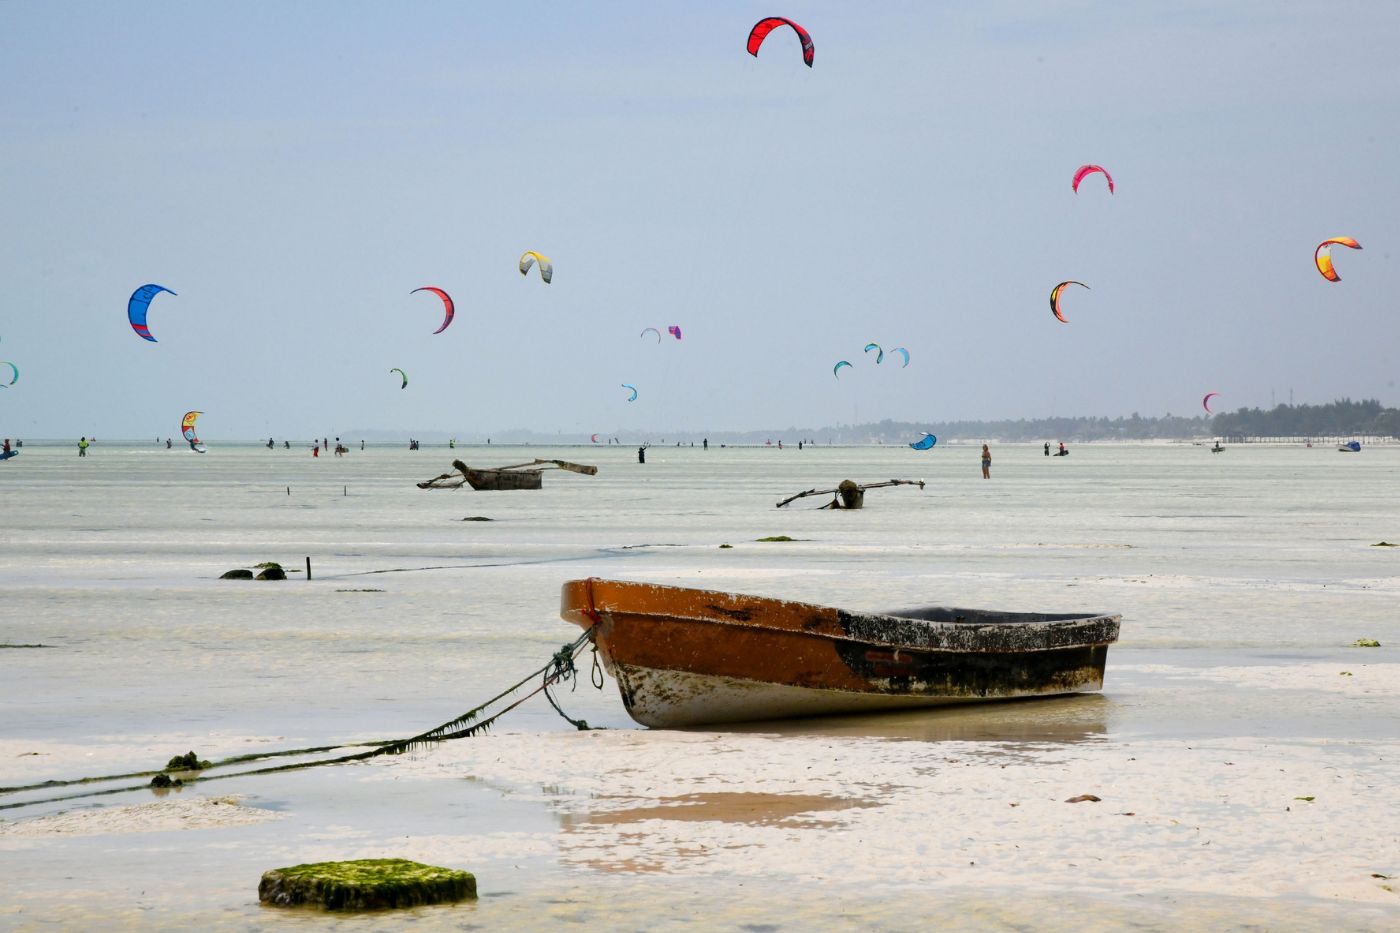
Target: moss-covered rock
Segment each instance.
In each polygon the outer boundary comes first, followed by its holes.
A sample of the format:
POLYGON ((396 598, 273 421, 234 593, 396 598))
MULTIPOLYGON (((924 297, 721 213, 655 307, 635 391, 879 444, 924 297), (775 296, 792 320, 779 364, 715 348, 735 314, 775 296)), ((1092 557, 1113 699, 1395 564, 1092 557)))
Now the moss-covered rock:
POLYGON ((1378 640, 1366 638, 1359 638, 1351 645, 1354 647, 1382 647, 1378 640))
POLYGON ((235 579, 250 580, 254 578, 252 571, 247 569, 234 569, 228 571, 221 575, 220 579, 235 579))
POLYGON ((758 542, 791 542, 796 540, 786 535, 775 535, 754 539, 758 542))
POLYGON ((177 777, 173 779, 168 775, 164 773, 159 773, 154 776, 149 783, 149 786, 153 788, 164 788, 179 787, 183 786, 183 781, 177 777))
POLYGON ((163 770, 170 771, 191 771, 200 770, 210 767, 212 763, 207 760, 200 760, 195 752, 191 750, 184 755, 178 755, 171 758, 163 770))
POLYGON ((334 910, 356 910, 411 907, 477 897, 474 874, 400 859, 367 859, 347 861, 315 863, 270 870, 264 873, 259 884, 259 897, 262 903, 279 906, 315 905, 334 910))
POLYGON ((284 570, 279 566, 272 566, 264 569, 257 575, 256 579, 261 580, 286 580, 287 576, 284 570))
POLYGON ((279 570, 283 569, 279 562, 272 561, 266 561, 268 562, 263 562, 253 565, 253 569, 265 570, 274 568, 279 570))

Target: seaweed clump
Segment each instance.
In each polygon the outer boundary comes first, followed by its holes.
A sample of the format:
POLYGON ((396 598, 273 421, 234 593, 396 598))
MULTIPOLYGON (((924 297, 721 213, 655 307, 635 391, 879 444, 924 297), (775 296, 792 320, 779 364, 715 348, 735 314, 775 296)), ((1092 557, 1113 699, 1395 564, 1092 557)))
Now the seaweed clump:
POLYGON ((476 882, 473 873, 428 865, 404 859, 367 859, 349 861, 314 863, 270 870, 262 875, 258 892, 261 903, 279 906, 315 905, 332 910, 359 910, 412 907, 476 897, 476 882))
POLYGON ((758 542, 792 542, 797 540, 787 535, 775 535, 754 539, 758 542))

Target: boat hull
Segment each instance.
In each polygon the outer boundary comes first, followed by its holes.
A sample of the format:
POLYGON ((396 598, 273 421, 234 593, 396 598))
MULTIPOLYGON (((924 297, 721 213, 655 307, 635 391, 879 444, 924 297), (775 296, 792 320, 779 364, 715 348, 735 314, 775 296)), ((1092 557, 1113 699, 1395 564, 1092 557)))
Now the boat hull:
POLYGON ((823 606, 726 593, 595 579, 569 582, 563 587, 561 615, 593 630, 605 666, 616 679, 628 713, 642 725, 667 728, 810 715, 827 715, 1084 692, 1101 689, 1108 645, 1118 638, 1119 616, 1016 613, 934 607, 886 613, 854 613, 823 606))
POLYGON ((467 482, 474 490, 483 491, 518 490, 533 490, 542 488, 542 476, 540 471, 478 469, 469 467, 466 471, 467 482))

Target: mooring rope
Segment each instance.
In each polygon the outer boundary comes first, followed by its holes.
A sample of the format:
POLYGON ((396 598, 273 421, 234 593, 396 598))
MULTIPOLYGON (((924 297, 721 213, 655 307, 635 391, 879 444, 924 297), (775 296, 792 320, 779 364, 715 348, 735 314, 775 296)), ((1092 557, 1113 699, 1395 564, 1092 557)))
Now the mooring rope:
MULTIPOLYGON (((365 751, 307 762, 297 762, 222 774, 203 774, 185 781, 184 785, 245 776, 283 772, 366 760, 385 755, 399 754, 439 742, 471 737, 488 730, 502 717, 542 691, 559 715, 580 730, 590 729, 586 721, 573 719, 564 712, 548 690, 555 684, 569 679, 577 687, 575 658, 593 638, 595 629, 589 628, 575 640, 554 653, 548 663, 486 701, 449 721, 417 735, 404 739, 349 743, 248 754, 222 759, 201 770, 206 771, 242 763, 325 752, 348 747, 367 748, 365 751), (539 686, 502 709, 478 721, 485 710, 519 690, 536 677, 541 677, 539 686)), ((161 769, 0 788, 0 795, 59 787, 156 776, 165 772, 161 769)), ((55 796, 18 803, 0 804, 1 810, 139 790, 152 786, 148 783, 55 796)), ((595 643, 593 663, 595 687, 602 687, 595 643)))

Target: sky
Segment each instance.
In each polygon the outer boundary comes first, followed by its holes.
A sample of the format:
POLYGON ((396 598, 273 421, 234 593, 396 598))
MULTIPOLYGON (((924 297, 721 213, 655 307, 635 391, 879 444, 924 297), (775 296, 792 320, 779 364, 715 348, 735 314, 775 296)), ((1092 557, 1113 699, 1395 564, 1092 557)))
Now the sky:
POLYGON ((1266 2, 783 3, 407 3, 97 3, 0 0, 0 357, 20 367, 20 381, 0 393, 0 432, 12 437, 175 436, 184 411, 199 408, 204 439, 414 432, 698 433, 866 422, 1201 413, 1201 396, 1215 390, 1214 410, 1362 397, 1400 406, 1400 222, 1400 5, 1266 2), (774 31, 755 59, 743 47, 751 25, 774 12, 805 25, 816 47, 810 70, 791 30, 774 31), (126 299, 145 282, 172 288, 150 305, 151 344, 130 330, 126 299), (1327 283, 1312 265, 1315 245, 1337 234, 1356 237, 1364 250, 1334 250, 1341 283, 1327 283), (516 271, 525 249, 553 259, 553 284, 516 271), (1065 294, 1065 325, 1050 316, 1049 289, 1070 278, 1091 286, 1065 294), (1110 169, 1116 194, 1095 175, 1071 192, 1073 170, 1087 162, 1110 169), (909 349, 909 367, 862 352, 868 342, 909 349), (457 317, 441 335, 442 305, 420 285, 451 292, 457 317), (639 334, 677 324, 684 339, 639 334))

